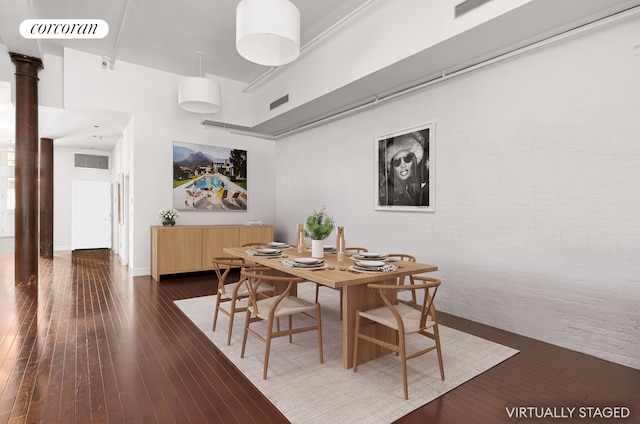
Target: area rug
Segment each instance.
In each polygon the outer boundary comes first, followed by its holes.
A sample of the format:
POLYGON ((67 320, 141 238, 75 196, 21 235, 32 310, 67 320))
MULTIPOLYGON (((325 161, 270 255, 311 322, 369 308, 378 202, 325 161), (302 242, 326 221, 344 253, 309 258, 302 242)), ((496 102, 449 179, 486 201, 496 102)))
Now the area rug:
MULTIPOLYGON (((440 332, 446 381, 441 382, 436 352, 408 361, 407 370, 409 378, 409 400, 404 401, 400 363, 398 357, 391 353, 359 366, 356 373, 342 366, 342 324, 339 311, 339 291, 321 287, 319 300, 322 310, 324 364, 319 363, 316 332, 296 334, 291 345, 285 336, 272 341, 268 378, 262 379, 264 344, 249 334, 244 358, 239 358, 245 314, 236 314, 231 345, 226 346, 228 318, 220 313, 216 331, 211 330, 216 296, 209 296, 176 301, 178 307, 292 423, 390 423, 438 397, 516 354, 517 350, 440 325, 440 332)), ((315 298, 315 284, 302 282, 298 289, 298 296, 310 300, 315 298)), ((417 346, 424 346, 424 337, 416 336, 417 346)), ((416 350, 411 337, 407 342, 410 349, 416 350)))

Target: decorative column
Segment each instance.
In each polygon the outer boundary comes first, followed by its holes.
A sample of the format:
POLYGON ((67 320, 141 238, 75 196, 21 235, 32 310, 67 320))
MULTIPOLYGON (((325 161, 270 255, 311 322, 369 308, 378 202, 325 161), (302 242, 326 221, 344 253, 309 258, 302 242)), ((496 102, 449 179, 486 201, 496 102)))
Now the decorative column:
POLYGON ((15 174, 16 194, 15 233, 15 285, 21 287, 28 288, 30 295, 37 296, 38 274, 38 102, 37 72, 43 67, 40 59, 16 53, 9 53, 16 68, 15 77, 16 107, 15 143, 16 147, 15 174))
POLYGON ((40 138, 40 162, 39 185, 39 196, 40 224, 39 228, 40 240, 40 256, 47 258, 53 258, 53 218, 54 174, 53 169, 54 165, 53 160, 53 140, 46 138, 40 138))

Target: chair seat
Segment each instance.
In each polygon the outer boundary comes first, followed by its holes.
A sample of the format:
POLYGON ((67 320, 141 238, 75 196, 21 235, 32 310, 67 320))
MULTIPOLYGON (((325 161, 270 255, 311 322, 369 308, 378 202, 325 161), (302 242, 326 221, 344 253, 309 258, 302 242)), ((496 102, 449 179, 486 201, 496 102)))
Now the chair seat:
MULTIPOLYGON (((225 292, 220 295, 226 299, 232 299, 232 294, 238 285, 240 285, 237 292, 236 297, 239 298, 244 298, 249 297, 249 291, 244 281, 239 281, 239 282, 224 284, 225 292)), ((274 293, 274 287, 266 285, 260 285, 256 290, 256 292, 261 294, 266 293, 274 293)))
MULTIPOLYGON (((286 316, 289 315, 304 312, 312 312, 316 310, 316 303, 311 303, 299 298, 291 296, 286 296, 280 303, 274 313, 274 317, 286 316)), ((258 301, 257 305, 259 313, 255 315, 262 319, 268 319, 268 315, 270 307, 277 299, 277 297, 269 297, 258 301)), ((249 310, 255 314, 253 306, 249 306, 249 310)))
MULTIPOLYGON (((421 330, 420 325, 421 312, 418 310, 403 303, 398 303, 395 307, 402 319, 404 325, 404 329, 406 334, 416 333, 421 330)), ((360 312, 360 316, 396 330, 398 330, 397 320, 391 311, 386 305, 378 308, 360 312)), ((433 326, 435 322, 428 319, 423 328, 429 328, 433 326)))

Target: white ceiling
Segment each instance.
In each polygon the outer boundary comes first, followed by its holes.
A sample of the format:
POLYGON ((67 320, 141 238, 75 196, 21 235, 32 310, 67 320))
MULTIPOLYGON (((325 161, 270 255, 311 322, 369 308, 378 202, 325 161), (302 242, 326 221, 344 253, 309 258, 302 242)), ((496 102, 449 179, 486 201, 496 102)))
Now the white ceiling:
MULTIPOLYGON (((7 45, 10 51, 33 55, 33 51, 61 55, 63 46, 106 57, 116 66, 119 60, 183 75, 197 75, 199 71, 197 51, 204 51, 203 72, 249 83, 269 69, 244 60, 235 50, 235 9, 240 0, 108 0, 0 0, 0 43, 7 45), (22 39, 15 29, 23 18, 102 19, 109 23, 109 35, 101 40, 46 40, 37 47, 33 40, 22 39)), ((453 70, 573 28, 640 4, 640 0, 534 0, 509 14, 381 71, 251 129, 259 133, 273 134, 370 99, 428 79, 445 69, 453 70)), ((55 138, 56 144, 110 150, 127 118, 125 114, 100 111, 64 111, 40 108, 40 137, 55 138)), ((358 19, 366 18, 366 7, 373 2, 390 0, 292 0, 301 12, 301 42, 303 46, 345 16, 358 10, 358 19)), ((0 143, 10 137, 13 125, 12 105, 6 103, 6 87, 0 86, 0 143)))

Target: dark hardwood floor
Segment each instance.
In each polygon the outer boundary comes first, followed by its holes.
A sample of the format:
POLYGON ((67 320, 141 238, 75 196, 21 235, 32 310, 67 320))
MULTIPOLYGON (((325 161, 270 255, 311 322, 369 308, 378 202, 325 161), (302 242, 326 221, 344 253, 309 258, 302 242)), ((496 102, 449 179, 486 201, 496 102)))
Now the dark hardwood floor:
MULTIPOLYGON (((0 254, 0 423, 42 422, 47 423, 154 423, 285 423, 287 419, 245 379, 210 342, 173 304, 172 300, 214 294, 213 275, 199 275, 167 279, 158 284, 149 277, 131 278, 109 251, 56 252, 53 259, 40 261, 39 292, 37 301, 25 291, 14 286, 13 254, 0 254)), ((591 422, 640 423, 640 371, 622 366, 441 313, 440 318, 443 324, 519 349, 519 354, 401 419, 399 423, 444 423, 591 422), (507 408, 529 406, 543 408, 581 407, 626 407, 630 413, 625 419, 581 420, 576 409, 574 419, 528 419, 509 417, 507 408)))

